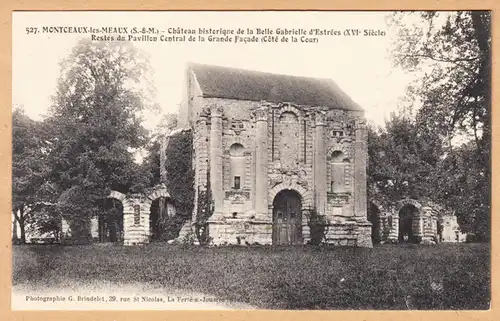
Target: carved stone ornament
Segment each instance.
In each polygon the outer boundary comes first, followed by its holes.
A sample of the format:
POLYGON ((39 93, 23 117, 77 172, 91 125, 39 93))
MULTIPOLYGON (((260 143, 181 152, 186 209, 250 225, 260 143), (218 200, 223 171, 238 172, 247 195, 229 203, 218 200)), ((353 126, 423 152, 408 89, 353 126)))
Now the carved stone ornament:
POLYGON ((223 109, 224 108, 220 105, 216 104, 211 104, 209 108, 210 108, 211 117, 222 117, 223 109))
POLYGON ((241 133, 242 132, 246 130, 243 121, 239 120, 233 120, 231 123, 230 127, 234 132, 236 135, 240 135, 241 133))
POLYGON ((254 110, 255 118, 256 121, 267 121, 268 119, 269 106, 262 106, 254 110))
POLYGON ((141 222, 141 208, 140 204, 135 204, 133 205, 134 215, 134 225, 139 226, 141 222))
POLYGON ((354 124, 354 130, 366 129, 367 123, 365 119, 359 118, 353 122, 354 124))
POLYGON ((246 222, 239 222, 235 224, 234 223, 234 228, 237 233, 244 233, 250 228, 250 224, 246 222))
POLYGON ((246 200, 245 196, 244 198, 241 194, 235 194, 231 196, 230 195, 229 200, 230 200, 232 204, 243 204, 246 200))
POLYGON ((330 138, 335 139, 338 141, 340 141, 344 139, 354 135, 355 125, 355 121, 353 120, 346 120, 344 121, 333 121, 329 122, 328 134, 330 138))
POLYGON ((225 191, 225 198, 231 201, 240 201, 241 199, 241 202, 245 201, 249 199, 250 195, 249 191, 241 190, 229 190, 225 191))
POLYGON ((336 109, 332 109, 328 110, 328 121, 330 122, 335 121, 344 122, 348 121, 350 117, 349 118, 348 112, 342 110, 336 109))
POLYGON ((269 176, 271 188, 281 183, 288 185, 296 184, 301 186, 307 188, 308 184, 307 179, 307 172, 303 169, 294 169, 294 170, 279 168, 273 168, 269 176))
POLYGON ((350 194, 346 193, 328 193, 327 195, 328 203, 335 207, 341 207, 348 203, 349 201, 350 194))
POLYGON ((318 126, 325 126, 327 121, 327 113, 323 111, 317 111, 319 112, 315 113, 315 125, 318 126))

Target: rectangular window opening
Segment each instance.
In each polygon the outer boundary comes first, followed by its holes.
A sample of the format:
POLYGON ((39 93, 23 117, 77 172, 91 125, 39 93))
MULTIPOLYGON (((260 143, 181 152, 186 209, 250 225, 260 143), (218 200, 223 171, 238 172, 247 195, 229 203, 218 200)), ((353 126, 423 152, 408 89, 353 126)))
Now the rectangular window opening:
POLYGON ((241 179, 240 181, 240 176, 234 176, 234 189, 240 189, 241 179))

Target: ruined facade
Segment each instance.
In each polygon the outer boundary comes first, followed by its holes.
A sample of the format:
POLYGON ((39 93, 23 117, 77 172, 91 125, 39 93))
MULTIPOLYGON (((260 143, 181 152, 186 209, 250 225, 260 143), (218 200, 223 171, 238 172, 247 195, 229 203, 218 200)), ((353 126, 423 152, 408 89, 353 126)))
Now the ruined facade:
MULTIPOLYGON (((153 187, 144 193, 124 194, 117 191, 112 191, 106 198, 116 201, 120 206, 116 210, 116 215, 110 215, 110 210, 101 216, 91 218, 89 228, 90 237, 95 241, 104 243, 111 242, 123 243, 125 245, 136 245, 147 244, 156 239, 160 239, 161 230, 157 229, 158 221, 158 207, 160 202, 164 202, 165 210, 163 216, 172 217, 176 215, 175 203, 171 198, 164 184, 153 187)), ((70 238, 72 233, 71 229, 67 221, 63 219, 61 228, 62 238, 70 238)), ((186 231, 181 231, 182 236, 186 231)))
MULTIPOLYGON (((214 66, 191 64, 186 71, 186 90, 179 114, 178 131, 191 131, 193 135, 193 156, 195 200, 192 218, 180 232, 179 240, 193 231, 193 224, 199 220, 200 210, 206 200, 204 196, 209 192, 211 212, 208 218, 208 233, 211 244, 262 244, 291 245, 306 244, 311 241, 314 218, 321 217, 324 227, 321 242, 337 245, 370 247, 374 244, 411 242, 418 243, 456 242, 465 241, 465 235, 459 232, 455 216, 447 215, 434 204, 405 199, 394 204, 382 206, 375 200, 367 200, 367 134, 363 110, 356 104, 330 80, 280 75, 214 66)), ((101 242, 122 242, 126 245, 145 244, 159 238, 158 221, 158 202, 162 202, 168 216, 175 216, 175 200, 171 199, 165 185, 159 185, 143 194, 123 194, 113 190, 108 197, 119 202, 121 216, 94 217, 90 223, 90 236, 101 242)), ((71 233, 69 227, 63 223, 63 233, 71 233)), ((160 169, 164 180, 166 169, 160 169)), ((165 157, 163 149, 160 156, 165 157)))
POLYGON ((425 201, 419 201, 407 198, 390 205, 381 205, 375 200, 370 200, 368 207, 368 219, 372 224, 372 240, 374 244, 383 243, 413 243, 434 244, 442 242, 466 242, 466 234, 461 232, 457 221, 457 217, 443 208, 431 202, 425 201))
POLYGON ((341 245, 371 246, 371 224, 367 221, 366 196, 367 137, 363 110, 356 104, 330 80, 288 76, 213 66, 190 64, 186 72, 186 91, 179 117, 179 126, 192 128, 194 136, 195 199, 194 222, 200 202, 199 196, 209 188, 213 198, 213 213, 207 223, 212 244, 304 244, 311 240, 309 218, 315 214, 324 215, 327 225, 325 238, 326 242, 341 245))

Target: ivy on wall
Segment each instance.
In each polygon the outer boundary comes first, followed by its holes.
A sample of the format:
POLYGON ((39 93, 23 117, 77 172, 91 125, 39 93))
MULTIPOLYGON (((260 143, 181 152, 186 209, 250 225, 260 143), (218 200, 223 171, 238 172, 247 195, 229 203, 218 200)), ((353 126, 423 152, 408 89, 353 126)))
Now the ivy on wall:
POLYGON ((163 183, 165 184, 176 209, 176 215, 173 217, 167 217, 161 223, 160 239, 165 241, 177 238, 181 229, 185 222, 191 219, 194 207, 194 170, 192 166, 193 148, 193 134, 191 130, 184 130, 173 134, 169 137, 166 149, 165 165, 166 169, 166 181, 162 182, 160 175, 160 140, 153 141, 148 148, 149 154, 145 159, 142 165, 143 171, 152 174, 150 182, 150 187, 163 183))
MULTIPOLYGON (((166 182, 164 182, 176 208, 176 215, 165 223, 162 239, 167 240, 177 237, 182 226, 185 222, 191 219, 194 207, 194 170, 192 166, 193 148, 193 134, 191 130, 187 130, 176 133, 170 136, 168 144, 166 148, 166 153, 165 166, 167 170, 166 177, 166 182)), ((159 155, 158 157, 158 165, 159 163, 159 155)))
POLYGON ((214 203, 212 195, 210 177, 210 172, 211 171, 207 170, 207 185, 205 190, 200 190, 198 194, 197 211, 196 219, 195 224, 195 231, 198 241, 201 245, 205 245, 210 243, 210 237, 208 231, 208 220, 212 215, 214 211, 214 203))

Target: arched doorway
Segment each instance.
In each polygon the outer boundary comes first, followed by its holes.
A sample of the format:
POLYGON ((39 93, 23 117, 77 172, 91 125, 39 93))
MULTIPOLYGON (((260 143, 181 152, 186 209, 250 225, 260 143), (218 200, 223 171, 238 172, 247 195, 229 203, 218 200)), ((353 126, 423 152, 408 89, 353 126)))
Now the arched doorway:
POLYGON ((152 201, 151 203, 149 219, 150 227, 150 237, 151 241, 156 241, 161 240, 165 233, 168 229, 169 221, 175 214, 175 208, 172 203, 170 199, 165 197, 161 197, 152 201))
POLYGON ((273 203, 273 233, 272 237, 274 245, 287 245, 302 244, 302 219, 301 215, 302 209, 302 203, 300 194, 293 190, 283 190, 276 194, 273 203))
POLYGON ((400 243, 418 243, 416 232, 414 219, 418 216, 419 209, 415 205, 411 204, 406 204, 400 209, 399 214, 399 236, 398 238, 400 243))
POLYGON ((120 200, 113 198, 107 198, 104 202, 104 211, 99 215, 98 220, 98 234, 99 242, 122 242, 124 237, 123 230, 123 206, 120 200))
POLYGON ((368 207, 367 216, 367 220, 372 224, 371 233, 372 242, 375 246, 375 244, 380 244, 382 237, 381 221, 380 216, 380 211, 379 209, 374 203, 370 202, 368 207))

